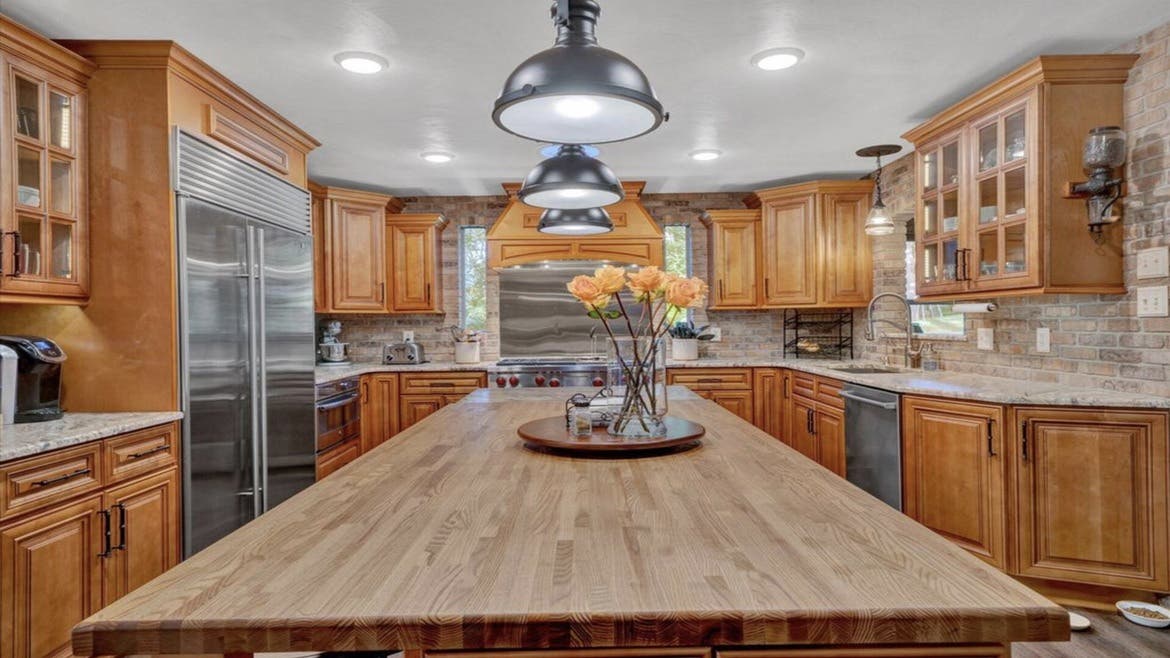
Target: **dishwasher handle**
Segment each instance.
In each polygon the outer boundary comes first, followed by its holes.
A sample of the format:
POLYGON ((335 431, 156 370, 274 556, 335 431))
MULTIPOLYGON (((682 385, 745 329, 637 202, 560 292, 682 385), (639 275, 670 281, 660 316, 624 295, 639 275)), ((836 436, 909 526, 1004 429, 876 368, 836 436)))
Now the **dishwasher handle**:
POLYGON ((897 402, 883 402, 860 396, 844 391, 840 391, 839 395, 844 398, 858 402, 875 406, 888 410, 893 410, 897 409, 897 402))

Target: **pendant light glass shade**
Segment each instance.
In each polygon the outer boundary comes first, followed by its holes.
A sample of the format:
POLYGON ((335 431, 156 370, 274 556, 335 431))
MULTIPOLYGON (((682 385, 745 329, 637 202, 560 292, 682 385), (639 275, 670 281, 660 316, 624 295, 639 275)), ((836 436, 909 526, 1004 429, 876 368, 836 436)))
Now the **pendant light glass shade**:
POLYGON ((880 200, 875 203, 867 217, 864 227, 866 234, 873 236, 891 235, 895 230, 895 225, 887 209, 880 200))
POLYGON ((875 197, 864 226, 865 234, 872 236, 881 236, 893 234, 896 228, 895 223, 890 213, 884 204, 882 193, 882 157, 892 155, 901 151, 902 146, 894 144, 888 144, 868 147, 856 151, 857 156, 867 158, 872 157, 876 158, 877 164, 875 179, 875 197))
POLYGON ((525 204, 537 207, 569 210, 598 208, 616 203, 624 198, 624 191, 620 181, 609 167, 599 160, 589 157, 580 145, 562 145, 556 156, 540 162, 526 177, 518 194, 519 199, 525 204))
POLYGON ((612 220, 607 212, 601 208, 591 208, 574 210, 548 209, 542 213, 538 227, 539 232, 558 235, 593 235, 607 233, 613 230, 612 220))
POLYGON ((625 56, 599 46, 594 32, 601 7, 593 0, 560 0, 553 3, 552 14, 557 26, 557 38, 554 46, 538 53, 519 65, 508 78, 494 107, 493 120, 503 130, 527 139, 564 144, 599 144, 626 140, 651 132, 668 119, 645 74, 625 56))

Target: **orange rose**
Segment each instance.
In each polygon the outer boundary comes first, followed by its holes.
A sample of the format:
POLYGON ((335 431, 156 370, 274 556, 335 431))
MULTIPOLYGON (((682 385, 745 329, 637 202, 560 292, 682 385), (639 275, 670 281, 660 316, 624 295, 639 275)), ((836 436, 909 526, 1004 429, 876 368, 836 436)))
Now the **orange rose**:
POLYGON ((596 279, 587 275, 580 275, 573 278, 567 285, 568 291, 577 299, 587 307, 603 308, 609 304, 611 295, 604 292, 596 279))
POLYGON ((626 277, 625 269, 607 265, 605 265, 594 271, 594 280, 604 294, 614 294, 620 292, 625 285, 626 277))
POLYGON ((708 287, 699 277, 692 278, 678 278, 667 285, 665 292, 666 301, 671 305, 681 308, 692 308, 700 306, 707 295, 708 287))
POLYGON ((656 266, 646 266, 630 276, 628 286, 638 300, 652 299, 660 296, 669 280, 668 275, 656 266))

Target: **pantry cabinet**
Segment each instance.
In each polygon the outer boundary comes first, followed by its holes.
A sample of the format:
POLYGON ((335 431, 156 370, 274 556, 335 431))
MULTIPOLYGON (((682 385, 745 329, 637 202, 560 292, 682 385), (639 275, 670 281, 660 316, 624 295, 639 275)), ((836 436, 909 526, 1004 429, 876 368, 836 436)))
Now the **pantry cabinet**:
POLYGON ((87 88, 94 64, 0 15, 0 108, 0 187, 3 191, 0 207, 0 302, 85 303, 89 293, 87 88))
POLYGON ((1123 87, 1137 55, 1043 56, 1033 60, 977 92, 903 136, 916 146, 916 279, 919 298, 954 298, 972 294, 1124 293, 1120 224, 1105 227, 1100 233, 1090 233, 1084 200, 1065 197, 1066 184, 1085 179, 1080 155, 1084 139, 1091 127, 1123 124, 1123 87))

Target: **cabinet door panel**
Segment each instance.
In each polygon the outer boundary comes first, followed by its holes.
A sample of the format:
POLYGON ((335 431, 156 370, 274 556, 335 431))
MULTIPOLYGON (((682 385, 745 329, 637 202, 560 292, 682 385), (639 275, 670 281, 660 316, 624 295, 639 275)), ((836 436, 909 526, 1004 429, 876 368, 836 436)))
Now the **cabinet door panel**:
POLYGON ((758 221, 722 221, 714 224, 712 231, 712 243, 710 251, 712 259, 711 306, 715 308, 750 308, 757 305, 756 275, 756 236, 758 221))
POLYGON ((367 375, 363 380, 362 439, 362 453, 365 453, 393 437, 399 430, 399 376, 393 373, 367 375))
POLYGON ((386 311, 384 243, 384 210, 376 206, 333 201, 330 215, 331 303, 334 311, 386 311))
POLYGON ((181 520, 178 502, 179 481, 177 468, 109 491, 106 495, 105 506, 111 512, 113 550, 105 566, 106 583, 105 604, 108 605, 177 564, 180 558, 179 531, 181 520))
POLYGON ((735 414, 750 423, 754 421, 753 404, 753 393, 750 391, 712 391, 709 399, 735 414))
POLYGON ((400 397, 400 430, 404 430, 445 406, 447 402, 445 395, 405 395, 400 397))
POLYGON ((904 510, 906 514, 998 568, 1006 569, 1004 481, 1004 468, 1001 432, 1002 424, 1002 408, 915 398, 903 397, 904 510))
POLYGON ((67 657, 72 655, 70 644, 72 627, 101 608, 102 602, 102 560, 99 556, 103 549, 102 499, 100 495, 0 529, 0 562, 4 569, 0 586, 0 654, 17 658, 67 657))
POLYGON ((1018 570, 1021 575, 1165 591, 1170 585, 1170 547, 1167 542, 1167 424, 1163 413, 1048 409, 1021 409, 1017 411, 1018 432, 1018 570))
POLYGON ((764 291, 763 302, 765 306, 780 307, 817 304, 817 277, 816 272, 818 256, 816 234, 815 194, 805 196, 766 202, 763 207, 762 232, 762 266, 764 291))
POLYGON ((823 288, 821 304, 830 306, 866 305, 872 295, 872 276, 873 272, 870 237, 865 233, 864 225, 868 212, 869 195, 853 193, 827 194, 823 197, 820 227, 822 282, 823 288))
POLYGON ((843 411, 818 403, 814 421, 815 439, 817 446, 817 462, 839 476, 845 477, 846 472, 844 422, 844 415, 843 411))
POLYGON ((391 310, 398 312, 412 311, 416 312, 437 310, 437 282, 434 277, 436 258, 436 231, 433 225, 399 224, 389 223, 388 228, 388 243, 393 274, 391 310))
POLYGON ((783 370, 772 368, 756 368, 753 373, 754 381, 754 424, 759 428, 767 432, 776 438, 783 440, 784 436, 784 411, 785 375, 783 370))
POLYGON ((790 446, 811 459, 817 460, 818 455, 816 438, 814 434, 813 425, 815 421, 816 406, 815 402, 796 397, 792 397, 790 407, 791 413, 788 414, 786 435, 790 446))

